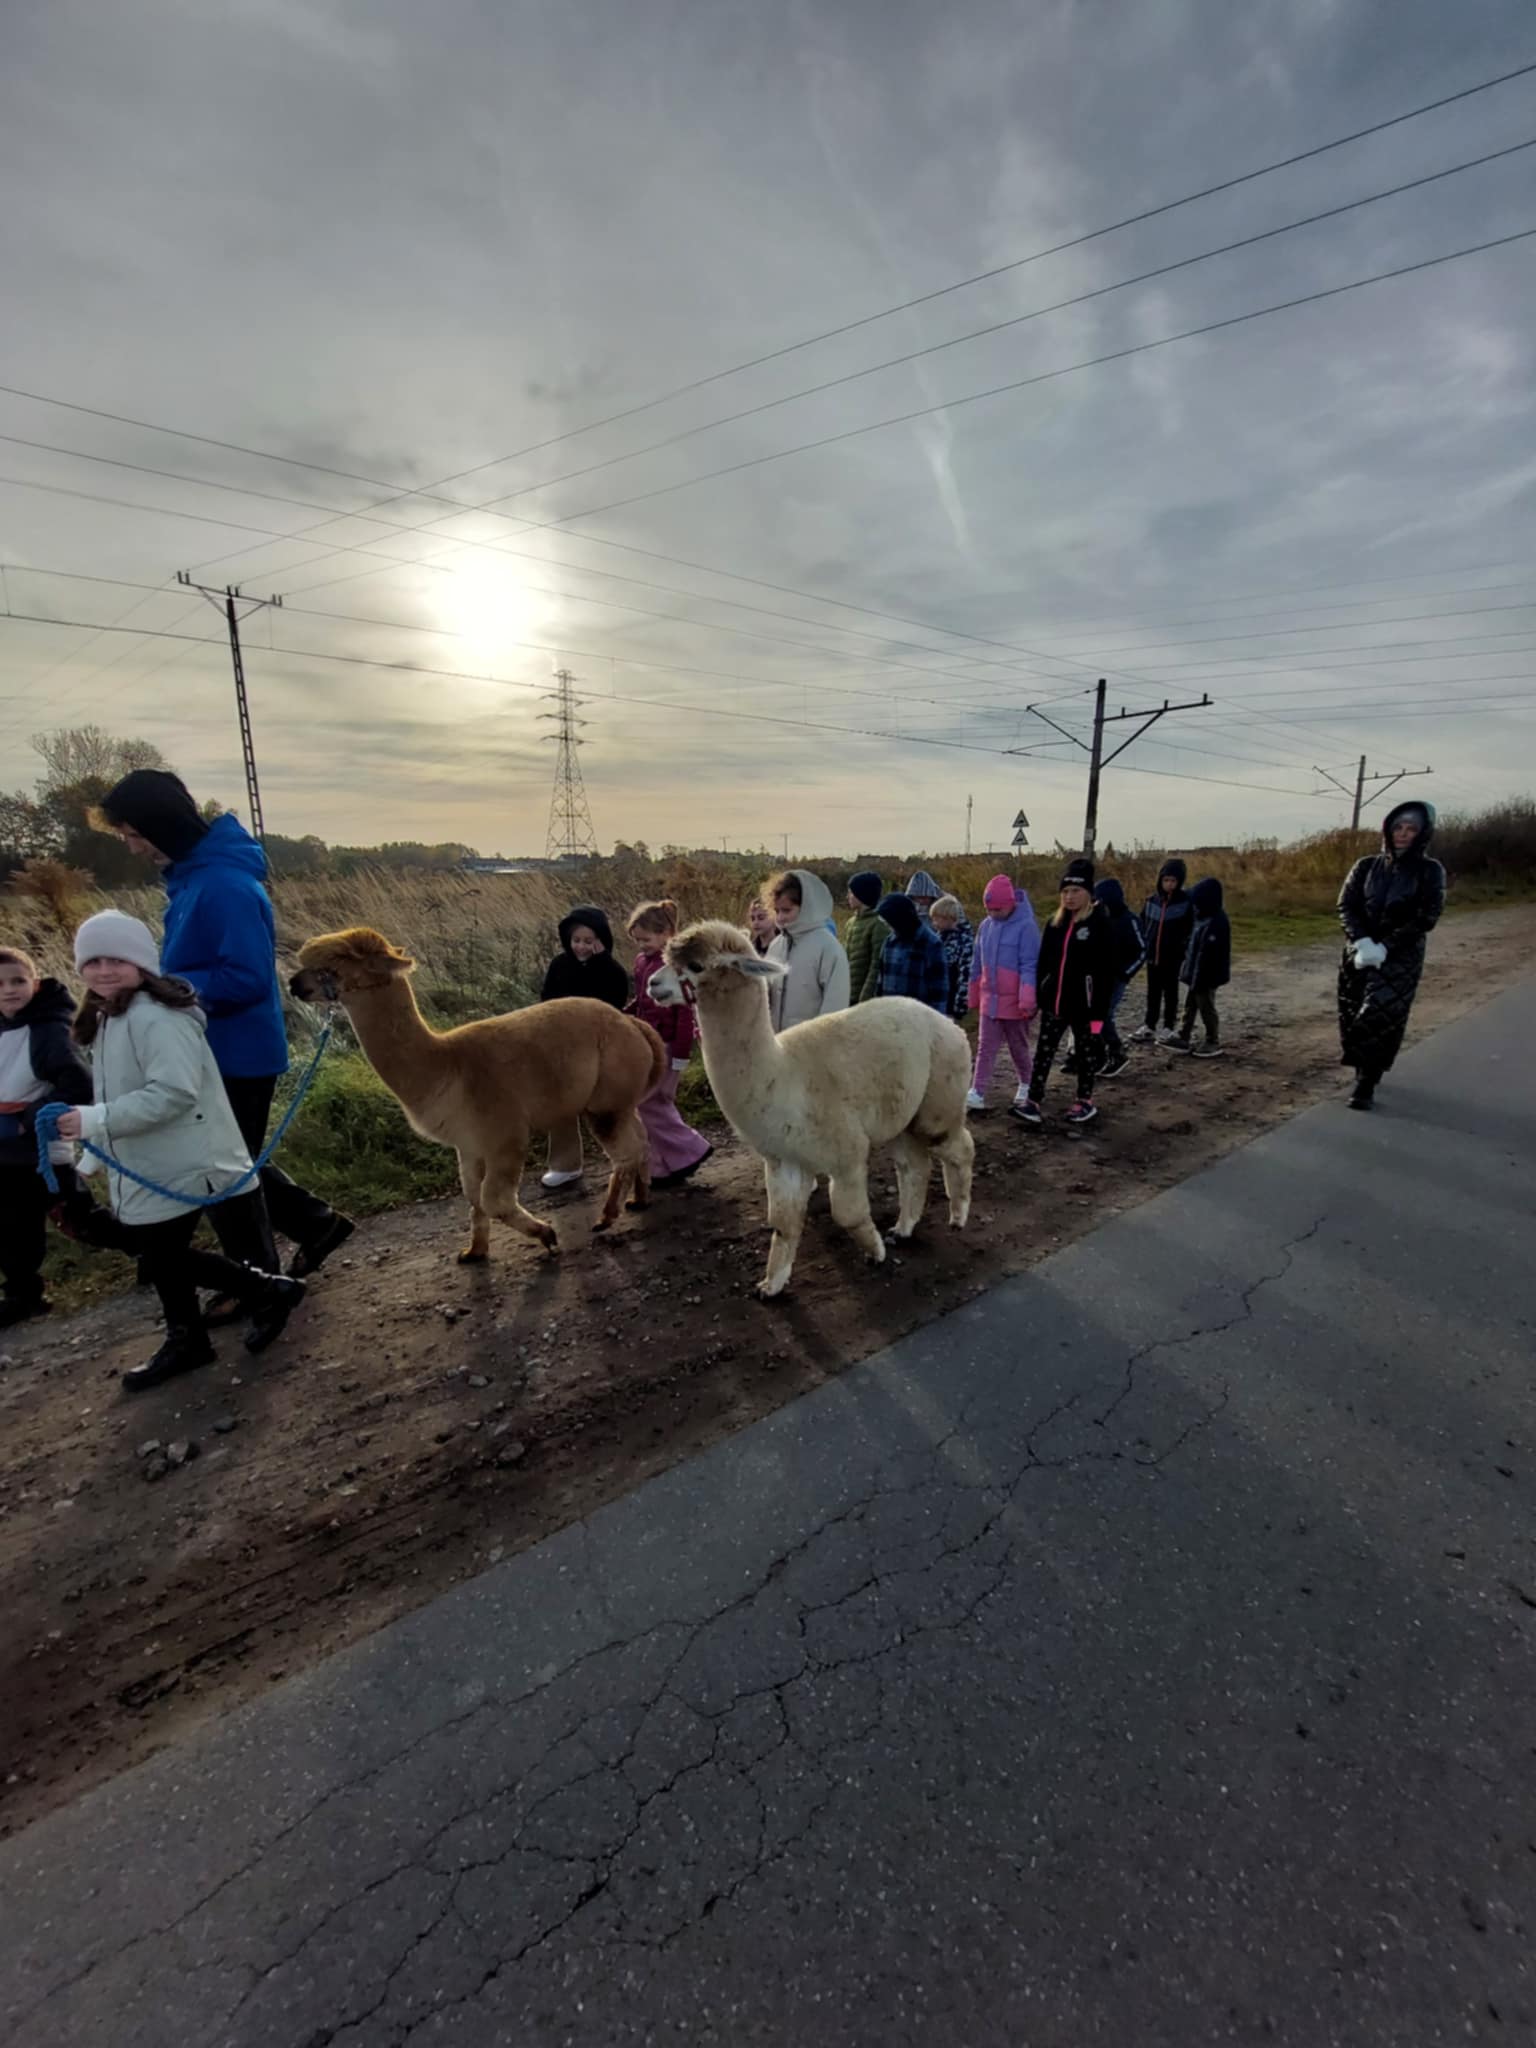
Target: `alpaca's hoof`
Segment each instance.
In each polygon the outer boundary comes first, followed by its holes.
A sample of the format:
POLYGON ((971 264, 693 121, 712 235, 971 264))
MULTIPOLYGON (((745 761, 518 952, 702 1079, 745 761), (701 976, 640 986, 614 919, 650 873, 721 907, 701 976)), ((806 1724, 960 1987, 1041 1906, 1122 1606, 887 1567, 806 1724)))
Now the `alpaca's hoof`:
POLYGON ((631 1198, 625 1202, 625 1210, 630 1213, 642 1212, 648 1209, 650 1205, 648 1199, 638 1198, 631 1198))
POLYGON ((461 1265, 488 1263, 488 1251, 470 1246, 458 1253, 456 1262, 461 1265))
POLYGON ((591 1226, 594 1235, 606 1232, 611 1229, 614 1219, 610 1217, 600 1216, 591 1226))
POLYGON ((787 1278, 776 1283, 765 1280, 758 1283, 755 1290, 758 1300, 766 1302, 781 1297, 788 1285, 787 1278))

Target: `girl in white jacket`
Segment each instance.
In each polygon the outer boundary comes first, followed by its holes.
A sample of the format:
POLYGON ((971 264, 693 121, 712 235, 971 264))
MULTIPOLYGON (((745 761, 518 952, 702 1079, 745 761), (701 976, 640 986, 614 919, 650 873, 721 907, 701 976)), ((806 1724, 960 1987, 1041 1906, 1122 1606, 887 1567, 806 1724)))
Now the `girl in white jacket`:
POLYGON ((201 1316, 199 1285, 235 1298, 250 1312, 246 1350, 259 1353, 278 1336, 305 1292, 303 1283, 259 1269, 265 1222, 251 1161, 227 1098, 190 985, 161 976, 157 946, 146 925, 122 913, 108 910, 85 921, 75 936, 76 964, 89 990, 74 1027, 77 1041, 91 1050, 94 1102, 60 1119, 58 1136, 86 1139, 111 1157, 106 1169, 111 1215, 96 1209, 79 1233, 86 1241, 134 1256, 159 1295, 167 1326, 166 1340, 150 1360, 123 1375, 124 1387, 133 1392, 214 1360, 215 1354, 201 1316), (249 1188, 221 1201, 221 1235, 245 1260, 192 1247, 202 1208, 173 1199, 176 1194, 206 1199, 245 1182, 249 1188), (161 1194, 116 1170, 119 1164, 167 1191, 161 1194))

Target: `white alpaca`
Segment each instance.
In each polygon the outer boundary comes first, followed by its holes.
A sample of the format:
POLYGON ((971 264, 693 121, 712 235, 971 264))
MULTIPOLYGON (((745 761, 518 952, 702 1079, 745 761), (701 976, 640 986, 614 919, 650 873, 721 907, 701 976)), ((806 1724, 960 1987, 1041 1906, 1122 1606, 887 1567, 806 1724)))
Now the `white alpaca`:
POLYGON ((693 925, 669 943, 664 967, 651 977, 650 994, 661 1002, 697 1001, 705 1067, 714 1095, 733 1129, 764 1158, 769 1224, 774 1234, 760 1296, 777 1296, 789 1279, 816 1177, 827 1176, 833 1217, 876 1263, 885 1259, 884 1241, 871 1218, 867 1176, 871 1146, 889 1142, 894 1151, 900 1201, 894 1239, 910 1238, 926 1207, 932 1156, 940 1160, 952 1226, 963 1227, 969 1214, 974 1144, 965 1122, 971 1053, 962 1030, 927 1006, 905 998, 883 998, 772 1033, 766 983, 785 972, 780 963, 757 956, 746 934, 722 922, 693 925))

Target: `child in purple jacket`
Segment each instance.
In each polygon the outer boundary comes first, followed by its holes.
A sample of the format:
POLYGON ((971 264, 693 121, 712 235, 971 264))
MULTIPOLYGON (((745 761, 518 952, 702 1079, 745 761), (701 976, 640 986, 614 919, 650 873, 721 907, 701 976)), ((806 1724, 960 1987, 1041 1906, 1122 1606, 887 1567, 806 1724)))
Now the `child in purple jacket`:
POLYGON ((1028 1026, 1036 1011, 1035 979, 1040 937, 1030 899, 1008 876, 999 874, 990 881, 982 897, 987 914, 975 936, 968 1001, 979 1020, 977 1058, 967 1109, 982 1112, 998 1052, 1006 1045, 1017 1075, 1016 1102, 1025 1098, 1032 1071, 1028 1026))

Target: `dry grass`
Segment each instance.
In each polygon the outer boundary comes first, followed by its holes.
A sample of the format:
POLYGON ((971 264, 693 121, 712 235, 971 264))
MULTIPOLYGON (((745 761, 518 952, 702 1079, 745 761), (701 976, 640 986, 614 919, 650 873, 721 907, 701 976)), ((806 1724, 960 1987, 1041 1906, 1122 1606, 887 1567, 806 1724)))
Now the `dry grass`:
MULTIPOLYGON (((439 1018, 450 1019, 514 1008, 534 999, 556 942, 557 920, 575 900, 604 904, 617 929, 630 908, 647 897, 674 896, 686 921, 706 916, 742 921, 747 900, 774 872, 742 857, 594 863, 570 876, 541 873, 506 876, 364 870, 345 877, 284 880, 274 884, 280 953, 286 962, 315 932, 370 925, 415 955, 423 1001, 439 1018)), ((1340 880, 1353 859, 1379 845, 1375 834, 1339 831, 1280 847, 1267 842, 1184 853, 1192 881, 1209 872, 1221 876, 1237 930, 1259 945, 1315 936, 1330 925, 1340 880)), ((1451 870, 1454 906, 1527 895, 1536 884, 1536 807, 1517 803, 1474 820, 1445 819, 1435 847, 1451 870)), ((858 866, 874 865, 897 888, 917 865, 929 866, 978 919, 985 882, 1001 869, 1017 873, 1039 910, 1053 902, 1062 856, 1029 854, 1016 869, 1002 856, 919 853, 859 858, 858 866)), ((67 924, 48 902, 13 892, 0 901, 0 937, 34 952, 45 971, 74 980, 67 924)), ((1151 892, 1164 850, 1140 848, 1100 859, 1100 872, 1116 874, 1133 906, 1151 892)), ((159 930, 162 892, 152 886, 115 892, 112 901, 159 930)), ((851 865, 814 859, 804 863, 828 880, 840 911, 851 865)), ((107 899, 87 891, 74 905, 81 917, 103 906, 107 899)))

